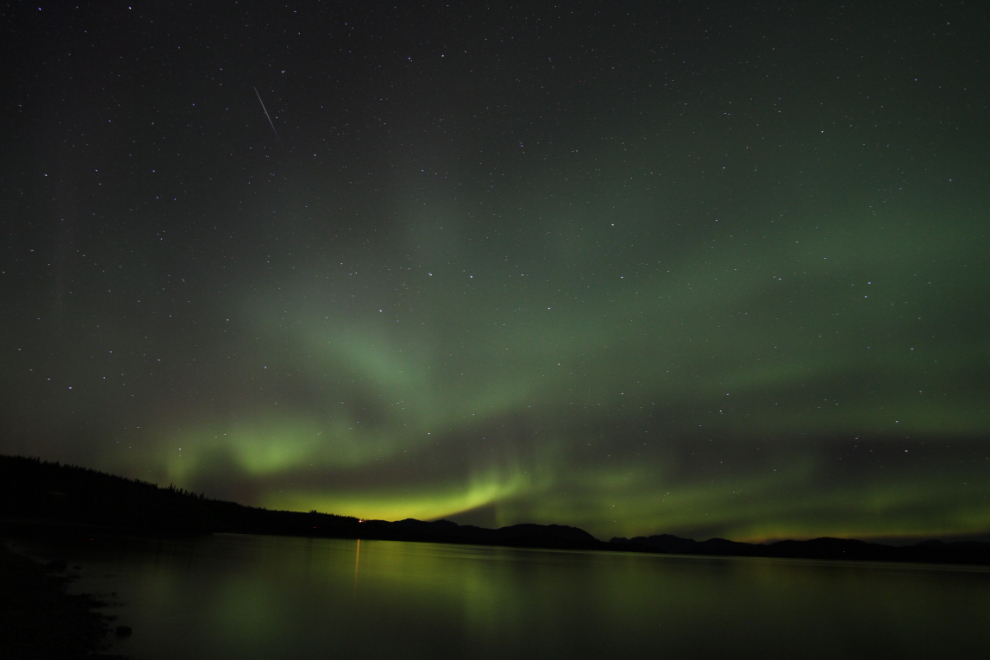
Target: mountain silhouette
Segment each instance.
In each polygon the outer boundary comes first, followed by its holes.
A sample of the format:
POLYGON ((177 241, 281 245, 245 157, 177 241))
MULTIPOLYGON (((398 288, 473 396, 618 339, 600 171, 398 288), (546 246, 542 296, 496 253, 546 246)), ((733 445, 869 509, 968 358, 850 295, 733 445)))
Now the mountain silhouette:
POLYGON ((759 544, 737 542, 719 538, 697 541, 666 534, 601 541, 580 528, 560 525, 520 524, 494 529, 458 524, 447 520, 427 521, 408 519, 392 522, 313 512, 274 511, 205 497, 173 486, 163 487, 75 466, 16 456, 0 456, 0 532, 12 537, 38 533, 70 535, 101 533, 202 535, 216 533, 236 533, 450 543, 538 548, 640 552, 661 554, 990 565, 990 543, 928 541, 900 547, 849 539, 827 538, 759 544))

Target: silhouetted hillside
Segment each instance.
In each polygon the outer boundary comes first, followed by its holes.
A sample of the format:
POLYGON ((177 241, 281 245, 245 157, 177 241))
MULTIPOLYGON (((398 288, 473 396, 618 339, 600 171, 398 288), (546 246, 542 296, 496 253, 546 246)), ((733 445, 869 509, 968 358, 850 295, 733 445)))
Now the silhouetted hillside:
POLYGON ((183 490, 110 475, 90 469, 47 462, 32 458, 0 456, 0 517, 9 529, 15 523, 41 523, 106 527, 124 530, 183 534, 238 533, 439 542, 506 546, 582 549, 608 549, 607 545, 582 530, 566 526, 516 525, 496 530, 460 525, 447 521, 425 522, 411 519, 395 522, 361 519, 314 512, 274 511, 206 498, 183 490))
POLYGON ((445 521, 427 522, 411 519, 394 522, 367 520, 321 513, 274 511, 210 499, 172 487, 164 488, 145 482, 118 477, 84 468, 46 462, 31 458, 0 456, 0 529, 23 530, 25 525, 57 526, 61 529, 103 527, 133 532, 199 534, 218 532, 433 542, 542 548, 626 551, 687 555, 728 556, 971 564, 990 564, 990 544, 928 541, 911 546, 897 547, 846 539, 822 538, 806 541, 784 541, 768 544, 742 543, 716 538, 701 542, 664 534, 630 539, 614 538, 606 544, 579 528, 556 525, 519 524, 495 530, 445 521))
POLYGON ((876 543, 869 543, 852 539, 820 538, 804 541, 789 540, 766 544, 753 544, 737 542, 716 538, 701 542, 664 534, 649 537, 623 538, 612 538, 610 544, 621 549, 684 555, 728 556, 841 560, 930 563, 990 564, 990 543, 964 542, 946 543, 939 541, 927 541, 913 545, 897 547, 876 543))
POLYGON ((357 534, 358 521, 354 518, 326 514, 272 511, 211 499, 172 487, 163 488, 151 483, 119 477, 84 468, 46 462, 31 458, 0 456, 0 517, 11 520, 58 522, 177 533, 208 533, 219 532, 304 535, 353 536, 357 534))
POLYGON ((412 518, 396 522, 370 521, 363 523, 370 529, 390 537, 405 540, 522 547, 577 549, 608 549, 608 544, 602 542, 583 530, 568 526, 552 525, 521 524, 495 529, 490 529, 458 524, 444 520, 426 523, 412 518))

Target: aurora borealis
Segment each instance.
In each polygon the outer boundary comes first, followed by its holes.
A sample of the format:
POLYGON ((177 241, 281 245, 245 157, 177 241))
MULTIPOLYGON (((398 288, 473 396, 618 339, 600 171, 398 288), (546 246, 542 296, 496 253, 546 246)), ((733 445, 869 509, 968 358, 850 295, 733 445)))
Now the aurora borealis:
POLYGON ((973 3, 609 3, 401 4, 249 2, 172 6, 18 5, 1 10, 8 78, 0 143, 0 451, 69 462, 255 505, 389 519, 447 519, 490 526, 527 522, 573 524, 602 538, 658 533, 746 540, 829 535, 864 538, 983 537, 990 529, 990 306, 987 15, 973 3))

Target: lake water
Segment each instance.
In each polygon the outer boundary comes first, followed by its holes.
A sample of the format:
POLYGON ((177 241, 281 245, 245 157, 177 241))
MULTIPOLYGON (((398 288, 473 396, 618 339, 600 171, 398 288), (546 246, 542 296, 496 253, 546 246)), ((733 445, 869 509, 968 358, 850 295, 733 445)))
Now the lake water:
MULTIPOLYGON (((737 559, 515 549, 414 543, 220 535, 203 540, 130 540, 71 549, 69 562, 80 566, 72 591, 115 595, 121 605, 106 609, 135 632, 111 649, 139 660, 222 658, 618 658, 943 658, 990 657, 990 573, 987 569, 754 559, 737 559)), ((20 544, 21 548, 45 555, 45 547, 20 544)))

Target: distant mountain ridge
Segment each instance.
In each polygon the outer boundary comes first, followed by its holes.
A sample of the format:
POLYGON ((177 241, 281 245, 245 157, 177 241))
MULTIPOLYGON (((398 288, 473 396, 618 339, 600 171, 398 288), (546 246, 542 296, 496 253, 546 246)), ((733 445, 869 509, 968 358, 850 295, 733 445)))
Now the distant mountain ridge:
POLYGON ((624 549, 655 552, 668 554, 780 558, 937 563, 990 564, 990 543, 976 542, 947 542, 931 540, 908 546, 893 546, 850 539, 824 537, 801 541, 787 540, 764 544, 741 543, 719 538, 699 541, 664 534, 647 537, 623 538, 612 538, 610 544, 624 549))
POLYGON ((582 530, 568 526, 520 524, 493 530, 445 521, 427 522, 410 519, 391 522, 312 512, 275 511, 211 499, 171 486, 163 488, 151 483, 123 478, 86 468, 42 461, 36 458, 0 456, 0 530, 27 532, 37 524, 60 525, 65 531, 74 527, 127 530, 131 532, 187 534, 234 533, 350 538, 574 549, 608 549, 608 545, 582 530))
POLYGON ((519 524, 493 530, 444 520, 428 522, 411 519, 391 522, 312 512, 273 511, 204 497, 172 486, 165 488, 88 469, 22 457, 0 456, 0 534, 15 536, 34 533, 84 534, 105 533, 191 534, 236 533, 450 543, 556 549, 616 551, 688 555, 883 561, 990 565, 990 544, 977 542, 951 543, 928 541, 903 548, 848 539, 827 538, 759 544, 741 543, 718 538, 699 541, 664 534, 646 537, 614 538, 604 543, 580 528, 558 525, 519 524))

